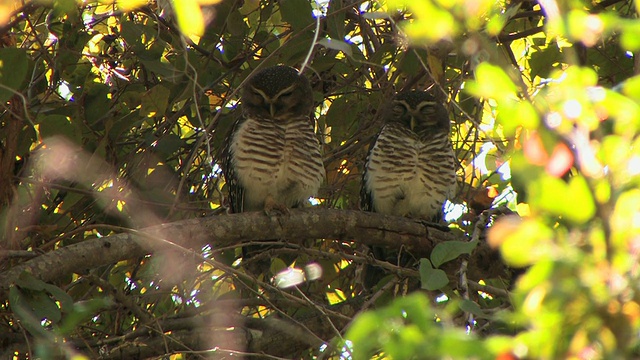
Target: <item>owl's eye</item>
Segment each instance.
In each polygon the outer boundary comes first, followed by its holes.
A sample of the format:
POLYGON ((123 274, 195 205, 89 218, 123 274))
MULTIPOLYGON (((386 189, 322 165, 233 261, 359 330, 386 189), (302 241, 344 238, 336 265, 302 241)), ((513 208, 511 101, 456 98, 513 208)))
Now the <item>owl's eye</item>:
POLYGON ((265 95, 261 92, 257 90, 253 89, 251 89, 251 92, 254 97, 255 95, 255 98, 262 102, 265 100, 265 95))
POLYGON ((293 95, 293 90, 289 90, 285 92, 280 94, 278 97, 281 98, 286 98, 292 95, 293 95))
POLYGON ((431 106, 425 106, 421 108, 420 111, 423 115, 431 115, 435 113, 435 108, 431 106))
POLYGON ((405 108, 404 106, 400 105, 395 105, 392 110, 394 114, 399 116, 400 115, 404 114, 406 109, 405 108))

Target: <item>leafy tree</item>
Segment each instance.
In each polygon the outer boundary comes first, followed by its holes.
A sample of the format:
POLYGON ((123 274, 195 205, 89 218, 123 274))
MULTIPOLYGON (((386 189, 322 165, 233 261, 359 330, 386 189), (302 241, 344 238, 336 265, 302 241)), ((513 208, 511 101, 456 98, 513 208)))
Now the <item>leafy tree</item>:
POLYGON ((633 1, 391 1, 381 2, 242 1, 104 2, 62 0, 0 3, 0 229, 0 353, 3 358, 225 358, 229 357, 300 358, 623 358, 638 357, 640 213, 638 133, 640 104, 637 58, 640 42, 639 9, 633 1), (218 164, 227 133, 237 117, 238 88, 254 70, 280 63, 301 67, 312 83, 328 181, 310 207, 272 218, 262 213, 225 214, 225 187, 218 164), (414 220, 358 211, 360 173, 369 142, 381 126, 380 109, 396 90, 430 87, 447 105, 454 125, 451 136, 458 159, 459 191, 448 207, 449 229, 414 220), (365 254, 367 244, 404 250, 421 259, 419 269, 380 262, 365 254), (279 244, 251 261, 270 260, 271 267, 256 277, 246 274, 241 260, 241 247, 258 243, 279 244), (360 270, 374 262, 392 272, 371 291, 361 289, 360 270))

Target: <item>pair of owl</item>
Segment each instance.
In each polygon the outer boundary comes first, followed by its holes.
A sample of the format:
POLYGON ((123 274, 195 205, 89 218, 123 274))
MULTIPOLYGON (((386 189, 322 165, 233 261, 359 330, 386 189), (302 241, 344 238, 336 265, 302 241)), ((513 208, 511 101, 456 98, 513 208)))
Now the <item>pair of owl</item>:
MULTIPOLYGON (((319 144, 314 129, 312 89, 308 80, 292 67, 279 65, 259 71, 247 81, 241 92, 242 118, 236 123, 229 136, 223 169, 229 189, 230 210, 235 213, 250 211, 294 208, 307 203, 310 197, 316 195, 325 177, 325 172, 319 144)), ((361 195, 362 210, 439 222, 443 212, 443 203, 452 195, 456 185, 455 159, 450 141, 450 121, 446 108, 433 97, 424 91, 405 91, 395 96, 383 114, 385 123, 369 150, 364 170, 361 195)))

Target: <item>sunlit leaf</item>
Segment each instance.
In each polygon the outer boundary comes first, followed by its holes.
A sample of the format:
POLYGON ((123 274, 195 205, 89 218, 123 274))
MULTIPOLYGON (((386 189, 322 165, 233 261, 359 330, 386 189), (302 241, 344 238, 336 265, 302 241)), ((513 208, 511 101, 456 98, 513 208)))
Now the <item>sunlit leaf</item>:
POLYGON ((318 44, 331 49, 338 50, 344 52, 347 56, 352 56, 352 53, 351 46, 347 43, 343 41, 329 38, 323 38, 317 41, 318 44))
POLYGON ((187 0, 173 0, 173 6, 181 31, 189 36, 194 35, 199 36, 204 32, 205 24, 203 15, 200 6, 197 1, 187 0))
POLYGON ((499 219, 489 230, 488 237, 489 243, 495 247, 499 246, 502 255, 506 262, 512 266, 517 267, 521 267, 529 265, 541 258, 550 254, 551 250, 550 246, 553 235, 550 229, 533 219, 522 220, 513 215, 499 219))
POLYGON ((117 3, 120 8, 124 11, 128 11, 147 5, 147 1, 145 0, 118 0, 117 3))
POLYGON ((354 359, 363 359, 368 358, 368 353, 376 347, 376 340, 371 337, 372 332, 379 328, 380 324, 380 319, 375 313, 367 312, 368 313, 363 313, 356 317, 350 326, 345 337, 351 341, 353 345, 353 353, 354 359))
POLYGON ((623 27, 624 31, 622 32, 620 40, 621 44, 626 50, 633 51, 637 51, 640 47, 640 25, 636 22, 629 22, 624 24, 625 26, 623 27))
POLYGON ((585 11, 575 9, 569 12, 567 20, 568 28, 570 37, 574 39, 578 39, 583 42, 586 46, 590 47, 596 44, 600 39, 605 29, 605 25, 603 19, 597 14, 590 14, 585 11))
POLYGON ((476 96, 481 97, 493 98, 500 101, 506 100, 515 96, 516 92, 516 87, 504 70, 497 66, 486 63, 480 63, 476 69, 475 74, 475 81, 468 84, 467 89, 476 96))
POLYGON ((567 185, 563 180, 549 176, 543 176, 538 180, 532 182, 529 188, 530 204, 537 207, 542 210, 548 211, 552 214, 577 223, 583 223, 592 218, 595 213, 595 205, 588 185, 584 177, 578 175, 571 177, 567 185), (563 199, 563 201, 558 201, 558 199, 563 199))

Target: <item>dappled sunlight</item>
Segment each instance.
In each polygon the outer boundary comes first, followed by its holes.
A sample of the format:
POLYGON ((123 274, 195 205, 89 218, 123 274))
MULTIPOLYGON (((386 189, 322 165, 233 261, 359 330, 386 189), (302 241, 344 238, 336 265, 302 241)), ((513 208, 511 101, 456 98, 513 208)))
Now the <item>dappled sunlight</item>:
POLYGON ((319 0, 198 0, 0 2, 0 280, 0 356, 17 359, 232 358, 350 359, 475 358, 640 358, 640 80, 637 57, 640 46, 639 6, 633 1, 560 2, 552 1, 399 0, 350 2, 319 0), (300 70, 304 91, 278 78, 259 83, 248 79, 279 64, 300 70), (292 139, 299 137, 303 123, 313 156, 292 139), (248 129, 242 143, 233 136, 250 120, 263 126, 248 129), (395 138, 382 131, 394 125, 403 130, 395 138), (419 102, 397 94, 424 94, 419 102), (253 117, 251 106, 269 110, 253 117), (366 183, 377 170, 376 186, 366 183), (315 175, 313 184, 298 180, 315 175), (437 138, 441 147, 425 146, 437 138), (297 112, 285 107, 302 103, 297 112))

